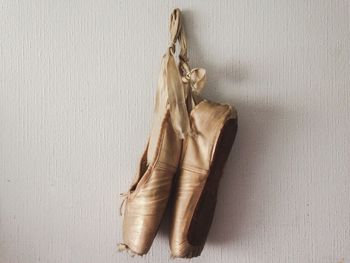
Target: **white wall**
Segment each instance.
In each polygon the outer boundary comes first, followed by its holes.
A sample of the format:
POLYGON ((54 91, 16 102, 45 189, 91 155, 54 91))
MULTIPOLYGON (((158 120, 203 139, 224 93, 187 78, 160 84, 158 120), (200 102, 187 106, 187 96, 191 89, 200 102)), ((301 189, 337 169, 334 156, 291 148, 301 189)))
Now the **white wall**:
POLYGON ((327 263, 350 262, 350 37, 349 2, 332 0, 294 1, 227 0, 219 1, 115 1, 59 0, 55 1, 33 0, 0 0, 0 263, 61 262, 65 263, 120 262, 170 262, 166 221, 162 226, 150 252, 146 257, 132 259, 126 254, 116 252, 116 243, 121 240, 121 219, 118 214, 119 193, 127 190, 149 132, 160 59, 168 43, 168 18, 173 7, 183 8, 188 38, 191 65, 207 68, 208 83, 204 93, 206 98, 235 104, 239 113, 239 132, 222 181, 216 214, 207 244, 201 258, 192 262, 212 262, 267 263, 276 262, 327 263))

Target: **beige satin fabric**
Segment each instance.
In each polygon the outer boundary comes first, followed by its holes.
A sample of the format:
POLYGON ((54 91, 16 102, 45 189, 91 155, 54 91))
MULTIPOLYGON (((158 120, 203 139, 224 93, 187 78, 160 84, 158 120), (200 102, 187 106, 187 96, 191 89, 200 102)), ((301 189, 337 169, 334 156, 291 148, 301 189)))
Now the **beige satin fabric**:
MULTIPOLYGON (((211 220, 206 223, 207 217, 212 217, 214 212, 218 182, 218 174, 214 178, 210 178, 209 189, 210 194, 203 203, 198 203, 209 190, 204 190, 210 175, 214 158, 214 153, 220 152, 222 149, 216 149, 219 137, 223 132, 223 128, 225 124, 229 120, 237 118, 235 109, 228 105, 221 104, 203 100, 192 110, 191 115, 192 124, 197 131, 197 136, 193 137, 186 137, 183 145, 180 170, 174 189, 172 209, 169 241, 172 257, 189 258, 199 256, 203 249, 206 237, 210 228, 211 220), (195 215, 195 211, 203 205, 213 207, 201 215, 195 215), (200 224, 199 228, 190 231, 190 224, 200 224), (190 236, 192 236, 200 241, 192 242, 190 236)), ((225 136, 230 136, 233 141, 235 133, 231 132, 225 136)), ((219 169, 222 169, 223 163, 219 169)))
MULTIPOLYGON (((182 141, 172 125, 171 110, 173 108, 176 117, 182 119, 179 115, 180 107, 176 107, 178 102, 185 103, 183 88, 179 74, 174 66, 175 62, 173 56, 168 49, 162 60, 161 68, 156 95, 156 102, 151 133, 147 146, 140 162, 138 171, 132 184, 129 190, 125 195, 125 204, 123 226, 123 243, 119 245, 119 250, 127 250, 131 253, 141 255, 146 254, 149 250, 153 241, 164 213, 170 194, 174 175, 177 169, 181 153, 182 141), (171 94, 172 101, 169 101, 169 94, 171 94), (181 92, 174 91, 177 87, 181 92)), ((185 115, 188 119, 187 109, 185 115)))
MULTIPOLYGON (((179 167, 180 171, 174 187, 173 200, 171 207, 172 213, 171 217, 170 236, 169 241, 172 257, 176 257, 189 258, 199 256, 202 252, 207 234, 210 228, 211 220, 201 229, 190 228, 191 224, 195 224, 197 219, 201 220, 199 216, 194 214, 206 192, 208 180, 217 181, 212 187, 213 192, 217 191, 218 183, 220 174, 215 174, 216 178, 210 179, 210 170, 213 163, 214 154, 222 149, 216 149, 219 138, 223 133, 223 127, 229 121, 237 118, 236 110, 232 106, 203 100, 200 96, 206 82, 206 73, 205 69, 199 68, 190 69, 188 64, 187 49, 187 45, 181 15, 179 10, 175 10, 171 18, 180 19, 178 30, 169 29, 173 35, 176 33, 182 41, 179 41, 181 50, 179 57, 179 67, 184 87, 187 106, 187 110, 190 114, 191 126, 191 134, 196 136, 186 136, 184 140, 181 156, 182 160, 179 167), (190 240, 190 235, 197 236, 200 241, 195 244, 190 240)), ((203 205, 209 205, 216 202, 216 197, 214 193, 203 205)), ((235 135, 235 131, 232 134, 226 135, 233 142, 235 135)), ((213 209, 207 213, 209 217, 213 216, 215 205, 213 209)), ((178 25, 173 20, 170 25, 178 25)))
POLYGON ((149 141, 149 145, 147 153, 147 162, 150 163, 154 160, 158 141, 161 133, 161 124, 163 121, 165 114, 168 113, 173 128, 177 137, 181 139, 190 132, 189 119, 186 106, 184 90, 180 75, 176 65, 174 57, 169 48, 168 48, 161 62, 161 69, 159 74, 154 113, 153 122, 149 141))
MULTIPOLYGON (((141 159, 137 173, 129 190, 123 195, 124 199, 121 208, 121 214, 124 207, 123 232, 123 241, 119 246, 119 250, 126 250, 134 254, 142 255, 148 252, 155 236, 164 213, 171 191, 173 179, 175 173, 177 169, 180 157, 183 138, 191 134, 191 129, 186 101, 188 97, 187 91, 185 91, 187 84, 183 83, 181 74, 174 57, 175 46, 171 46, 167 50, 161 61, 161 69, 159 75, 151 134, 147 146, 141 159)), ((175 10, 172 15, 171 25, 170 28, 172 33, 171 40, 174 44, 178 38, 181 45, 181 51, 183 63, 187 56, 186 41, 181 25, 181 16, 178 10, 175 10)), ((199 86, 203 83, 203 74, 198 73, 197 70, 188 73, 188 85, 199 86)))
POLYGON ((147 155, 149 162, 154 159, 156 143, 160 133, 160 124, 165 111, 169 109, 172 126, 180 139, 184 139, 188 135, 193 136, 195 132, 191 128, 189 117, 189 113, 196 103, 194 97, 197 97, 204 87, 206 82, 206 73, 205 69, 199 68, 189 69, 187 53, 187 47, 186 40, 181 13, 179 9, 176 9, 171 13, 169 30, 170 32, 170 46, 163 57, 161 65, 161 71, 159 75, 155 109, 149 147, 147 155), (175 44, 178 39, 180 47, 179 60, 178 67, 174 56, 175 52, 175 44))
POLYGON ((208 176, 213 154, 220 131, 220 127, 229 119, 234 118, 235 113, 230 106, 202 100, 199 96, 205 85, 206 79, 206 71, 201 68, 190 69, 188 63, 186 39, 180 10, 176 9, 171 13, 170 24, 170 45, 162 59, 157 88, 152 127, 148 143, 140 162, 137 173, 128 191, 123 195, 124 199, 120 212, 124 209, 123 230, 123 243, 119 244, 120 250, 126 250, 134 254, 142 255, 148 252, 155 236, 167 205, 173 183, 174 176, 179 166, 179 162, 182 155, 181 171, 178 183, 175 188, 175 201, 172 208, 173 214, 170 235, 170 244, 172 255, 180 257, 189 257, 199 255, 205 244, 193 246, 186 237, 192 221, 195 207, 201 197, 203 187, 208 176), (174 56, 177 40, 179 43, 180 49, 178 65, 174 56))
POLYGON ((162 123, 160 135, 156 148, 155 159, 147 166, 147 147, 141 160, 138 171, 138 176, 129 192, 125 205, 123 225, 123 242, 119 247, 121 250, 126 249, 135 254, 142 255, 148 253, 158 229, 166 207, 171 190, 174 176, 177 169, 179 159, 181 151, 181 141, 177 136, 172 128, 168 112, 162 123))

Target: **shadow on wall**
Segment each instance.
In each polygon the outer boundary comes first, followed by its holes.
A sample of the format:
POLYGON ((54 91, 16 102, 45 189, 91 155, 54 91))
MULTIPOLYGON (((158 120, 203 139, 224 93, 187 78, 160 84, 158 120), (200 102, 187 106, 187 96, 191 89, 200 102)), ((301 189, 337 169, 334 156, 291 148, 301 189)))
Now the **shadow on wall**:
POLYGON ((273 140, 274 126, 268 124, 272 122, 277 123, 272 119, 280 118, 279 114, 272 109, 268 109, 262 105, 247 105, 236 102, 239 106, 238 111, 238 133, 229 157, 224 169, 224 173, 220 183, 217 205, 214 218, 207 242, 208 244, 215 243, 219 244, 241 240, 250 237, 256 229, 251 229, 252 226, 251 221, 255 222, 253 228, 259 228, 258 222, 262 221, 258 218, 251 220, 251 217, 256 217, 258 213, 252 210, 258 209, 250 197, 253 196, 263 198, 267 197, 263 195, 264 181, 264 174, 259 174, 259 166, 263 166, 263 161, 267 151, 266 145, 273 140))

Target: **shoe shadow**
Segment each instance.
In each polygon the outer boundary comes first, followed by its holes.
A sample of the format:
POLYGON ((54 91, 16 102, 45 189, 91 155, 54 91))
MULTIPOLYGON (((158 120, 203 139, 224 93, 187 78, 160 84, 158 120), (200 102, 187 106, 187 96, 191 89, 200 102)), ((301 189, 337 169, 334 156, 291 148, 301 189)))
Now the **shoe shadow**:
POLYGON ((275 126, 279 120, 285 118, 280 110, 260 105, 246 105, 242 103, 236 103, 238 112, 238 132, 232 149, 224 169, 223 176, 220 183, 216 210, 214 218, 207 242, 209 244, 220 244, 251 237, 255 230, 259 232, 259 226, 263 219, 264 214, 259 210, 258 212, 255 198, 259 197, 261 202, 266 201, 268 197, 270 189, 266 189, 266 181, 268 180, 265 175, 258 172, 264 165, 264 158, 269 151, 268 146, 273 144, 274 136, 276 129, 281 129, 275 126))

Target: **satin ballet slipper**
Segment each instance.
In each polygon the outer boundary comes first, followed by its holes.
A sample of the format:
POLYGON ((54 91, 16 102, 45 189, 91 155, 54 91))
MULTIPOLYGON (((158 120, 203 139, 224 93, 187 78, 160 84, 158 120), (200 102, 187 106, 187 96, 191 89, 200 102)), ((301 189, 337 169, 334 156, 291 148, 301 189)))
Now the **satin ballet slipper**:
POLYGON ((193 137, 188 136, 184 142, 179 173, 174 186, 174 194, 172 202, 172 214, 170 228, 170 240, 169 240, 172 257, 189 258, 199 256, 203 249, 212 221, 216 204, 219 182, 223 172, 223 168, 228 156, 234 141, 237 129, 237 115, 235 109, 230 106, 207 101, 204 100, 194 107, 191 113, 191 120, 193 127, 197 132, 197 136, 193 137))
MULTIPOLYGON (((129 190, 124 196, 124 205, 123 234, 123 243, 119 244, 119 250, 126 250, 134 254, 141 255, 145 254, 149 251, 158 229, 170 196, 172 185, 174 175, 177 169, 181 154, 182 143, 182 139, 191 133, 189 118, 186 104, 184 87, 180 73, 174 57, 175 49, 175 45, 171 45, 167 50, 162 60, 161 69, 159 76, 155 103, 154 116, 150 138, 146 149, 141 159, 137 173, 133 182, 129 190)), ((179 26, 180 15, 173 13, 171 19, 171 43, 175 43, 179 29, 172 26, 179 26)))
POLYGON ((123 243, 118 245, 120 250, 126 249, 133 254, 141 255, 145 254, 149 251, 158 229, 166 207, 171 189, 173 178, 176 171, 180 155, 181 148, 181 144, 180 140, 173 130, 169 120, 169 114, 167 114, 163 121, 155 153, 154 160, 147 166, 147 153, 149 148, 148 145, 139 164, 138 175, 135 181, 131 187, 127 195, 127 199, 125 203, 123 227, 123 243))

